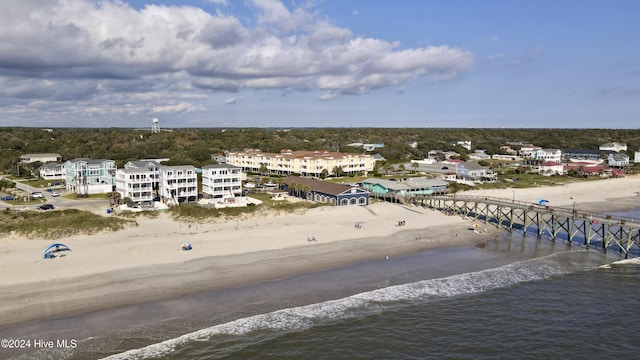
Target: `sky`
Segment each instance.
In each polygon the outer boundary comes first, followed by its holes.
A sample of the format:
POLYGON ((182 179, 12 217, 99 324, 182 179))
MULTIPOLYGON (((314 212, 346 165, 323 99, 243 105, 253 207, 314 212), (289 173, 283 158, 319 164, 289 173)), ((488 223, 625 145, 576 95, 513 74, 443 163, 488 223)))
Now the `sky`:
POLYGON ((51 127, 150 127, 155 117, 162 128, 291 127, 621 128, 637 128, 640 123, 640 0, 402 0, 47 0, 0 1, 0 126, 51 127))

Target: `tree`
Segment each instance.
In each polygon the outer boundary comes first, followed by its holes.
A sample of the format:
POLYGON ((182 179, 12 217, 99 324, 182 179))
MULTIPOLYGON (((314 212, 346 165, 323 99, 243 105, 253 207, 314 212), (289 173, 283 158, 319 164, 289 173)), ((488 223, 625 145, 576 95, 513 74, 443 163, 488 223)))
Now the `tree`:
POLYGON ((336 177, 340 177, 343 176, 344 172, 343 168, 339 166, 335 166, 332 171, 335 175, 336 177))
POLYGON ((260 168, 259 169, 260 174, 264 176, 264 175, 268 173, 269 170, 268 169, 266 165, 267 164, 261 164, 260 168))
POLYGON ((311 186, 307 185, 303 185, 302 188, 305 194, 305 200, 309 200, 309 193, 312 191, 311 186))
POLYGON ((324 170, 323 168, 320 174, 320 178, 322 179, 325 179, 328 175, 328 170, 325 168, 324 170))
POLYGON ((121 200, 121 195, 119 192, 115 191, 113 191, 105 194, 106 198, 110 200, 110 204, 111 206, 119 204, 120 198, 121 200))
POLYGON ((404 173, 406 169, 405 170, 405 166, 404 164, 400 164, 398 167, 402 174, 403 176, 404 174, 404 173))
POLYGON ((419 163, 415 162, 413 162, 411 166, 412 166, 414 172, 417 172, 419 167, 419 163))

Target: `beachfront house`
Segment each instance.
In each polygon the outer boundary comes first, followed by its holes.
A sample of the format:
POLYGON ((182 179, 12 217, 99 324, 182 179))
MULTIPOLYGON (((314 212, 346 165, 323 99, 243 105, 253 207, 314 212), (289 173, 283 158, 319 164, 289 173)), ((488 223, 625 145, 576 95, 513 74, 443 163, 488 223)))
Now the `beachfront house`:
POLYGON ((375 178, 369 178, 362 181, 362 187, 370 192, 374 196, 383 198, 390 197, 405 197, 415 195, 440 195, 448 193, 448 183, 440 179, 431 179, 424 177, 415 177, 404 179, 395 180, 375 178))
POLYGON ((62 159, 61 155, 53 153, 38 153, 34 154, 25 154, 20 156, 20 163, 28 163, 39 162, 43 163, 56 162, 60 162, 62 159))
POLYGON ((538 149, 532 153, 532 158, 543 162, 550 161, 557 162, 561 162, 562 158, 562 150, 558 149, 538 149))
POLYGON ((196 202, 198 197, 197 176, 195 167, 191 165, 173 166, 160 165, 159 170, 159 185, 158 194, 162 202, 169 205, 179 205, 185 203, 189 203, 196 202))
POLYGON ((326 182, 309 178, 293 176, 287 176, 284 180, 284 189, 290 195, 317 202, 331 204, 336 206, 359 205, 369 205, 369 192, 356 186, 326 182))
POLYGON ((145 167, 138 168, 131 168, 117 169, 115 179, 115 191, 119 193, 122 200, 129 198, 132 203, 140 205, 148 205, 152 204, 154 198, 153 189, 153 185, 155 181, 153 170, 145 167))
POLYGON ((45 180, 64 180, 66 175, 65 172, 65 168, 63 163, 56 163, 50 162, 52 163, 47 163, 40 167, 39 172, 40 177, 45 180))
POLYGON ((202 168, 202 193, 205 198, 217 198, 232 197, 242 194, 242 168, 233 165, 225 164, 217 164, 215 165, 207 165, 202 168))
POLYGON ((539 146, 537 146, 530 144, 524 144, 526 145, 522 145, 518 152, 519 155, 524 158, 532 158, 534 153, 537 151, 543 149, 539 146))
POLYGON ((614 152, 615 153, 610 153, 607 158, 608 164, 611 167, 617 167, 619 168, 627 166, 630 164, 630 157, 625 154, 614 152))
POLYGON ((488 167, 480 165, 476 162, 462 162, 457 164, 456 169, 456 174, 458 179, 467 182, 479 183, 490 182, 495 182, 497 179, 497 174, 488 167))
POLYGON ((546 161, 538 166, 538 173, 545 176, 559 175, 563 175, 564 173, 564 165, 558 162, 550 161, 546 161))
POLYGON ((104 193, 108 193, 114 191, 116 166, 114 160, 97 159, 79 158, 67 161, 64 165, 65 173, 66 190, 80 195, 84 195, 104 193))
POLYGON ((332 175, 338 176, 350 174, 365 174, 374 169, 375 162, 370 154, 356 154, 322 151, 293 151, 286 148, 279 153, 267 153, 257 149, 248 149, 238 152, 227 152, 227 164, 238 166, 245 172, 261 173, 266 172, 271 174, 288 175, 297 174, 312 177, 324 177, 332 175))
POLYGON ((153 190, 157 191, 159 187, 159 168, 161 165, 161 161, 167 159, 145 159, 147 160, 128 161, 124 166, 125 169, 137 169, 146 168, 151 170, 150 178, 152 179, 153 190))

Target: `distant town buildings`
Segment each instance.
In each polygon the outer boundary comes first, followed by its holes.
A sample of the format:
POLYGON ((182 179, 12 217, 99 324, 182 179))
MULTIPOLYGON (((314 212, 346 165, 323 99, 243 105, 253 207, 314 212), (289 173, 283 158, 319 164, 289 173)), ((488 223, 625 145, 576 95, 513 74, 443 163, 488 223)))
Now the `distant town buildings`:
POLYGON ((375 144, 369 143, 368 144, 356 142, 357 143, 353 143, 347 144, 347 146, 354 147, 362 147, 364 150, 369 152, 384 147, 384 144, 380 143, 375 144))
POLYGON ((600 146, 598 150, 606 150, 618 152, 623 151, 627 151, 627 144, 625 143, 611 142, 613 143, 606 143, 600 146))
POLYGON ((470 151, 472 146, 472 142, 468 140, 464 141, 455 141, 450 143, 450 145, 459 146, 463 147, 464 148, 469 151, 470 151))

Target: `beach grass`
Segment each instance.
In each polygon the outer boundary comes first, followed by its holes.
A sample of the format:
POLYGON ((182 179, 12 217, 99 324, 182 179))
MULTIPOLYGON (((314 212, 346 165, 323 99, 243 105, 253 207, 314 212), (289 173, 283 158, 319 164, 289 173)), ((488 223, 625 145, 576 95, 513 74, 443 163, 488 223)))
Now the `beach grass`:
POLYGON ((268 200, 268 194, 255 194, 258 199, 265 201, 260 205, 250 205, 246 207, 230 208, 209 208, 196 205, 185 205, 170 207, 169 212, 173 218, 179 221, 203 221, 216 218, 224 218, 228 219, 239 218, 250 214, 254 214, 260 212, 272 212, 276 214, 287 213, 293 213, 303 211, 324 205, 313 202, 293 202, 268 200))
POLYGON ((34 211, 14 211, 7 209, 0 212, 0 234, 8 234, 15 233, 30 238, 40 238, 57 239, 78 234, 93 234, 105 231, 114 231, 123 229, 132 223, 132 220, 114 217, 103 217, 90 212, 72 209, 57 211, 38 212, 34 211))

